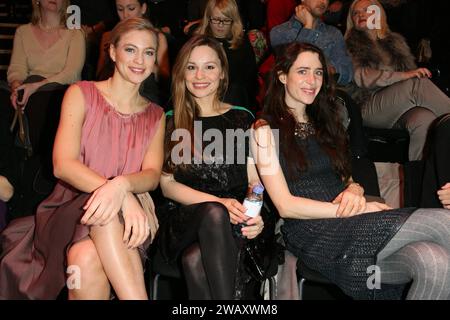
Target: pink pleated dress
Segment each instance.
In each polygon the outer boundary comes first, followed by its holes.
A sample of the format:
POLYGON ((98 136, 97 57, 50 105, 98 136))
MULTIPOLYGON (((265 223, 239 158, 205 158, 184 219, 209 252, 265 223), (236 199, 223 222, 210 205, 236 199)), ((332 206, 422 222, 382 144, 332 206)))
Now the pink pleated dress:
MULTIPOLYGON (((39 205, 36 215, 15 220, 1 233, 0 242, 2 248, 0 260, 0 299, 55 299, 64 287, 66 279, 66 250, 75 242, 88 236, 89 228, 79 223, 84 212, 82 208, 90 195, 82 193, 60 180, 51 195, 39 205)), ((164 109, 151 102, 146 109, 140 112, 128 115, 117 112, 104 98, 93 82, 81 81, 76 84, 81 88, 85 101, 86 112, 82 129, 80 161, 93 170, 107 178, 128 174, 140 171, 145 153, 154 136, 164 109)))

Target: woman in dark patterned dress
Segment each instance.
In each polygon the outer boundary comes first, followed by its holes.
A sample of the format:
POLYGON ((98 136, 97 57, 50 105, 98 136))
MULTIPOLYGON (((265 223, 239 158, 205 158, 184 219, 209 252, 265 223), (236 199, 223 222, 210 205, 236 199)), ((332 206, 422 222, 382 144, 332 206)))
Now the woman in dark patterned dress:
POLYGON ((310 268, 318 271, 338 286, 348 295, 358 299, 386 298, 400 298, 405 284, 413 280, 406 299, 450 299, 450 212, 445 209, 416 209, 412 208, 392 209, 381 203, 365 201, 363 188, 352 181, 344 129, 340 124, 333 97, 332 83, 328 75, 326 61, 320 49, 308 44, 295 43, 287 47, 284 53, 278 56, 273 72, 262 119, 256 123, 255 137, 252 141, 252 152, 262 179, 270 197, 285 222, 282 230, 287 249, 300 259, 310 268), (279 158, 275 150, 277 133, 279 137, 279 158))
POLYGON ((161 252, 168 262, 181 258, 190 299, 231 299, 235 297, 235 282, 237 270, 239 250, 233 234, 232 224, 247 223, 246 227, 238 228, 246 238, 251 239, 261 233, 264 225, 260 215, 250 219, 244 214, 246 210, 241 203, 245 196, 249 185, 259 183, 256 167, 247 161, 249 145, 243 134, 253 123, 253 115, 244 108, 232 106, 220 101, 226 89, 228 80, 226 55, 220 43, 207 36, 198 35, 191 38, 181 49, 174 67, 173 78, 174 114, 167 119, 166 142, 166 160, 160 183, 164 196, 170 200, 165 211, 157 213, 160 219, 159 244, 161 252), (203 136, 205 143, 198 143, 203 136), (211 150, 213 143, 217 148, 211 150), (231 131, 236 137, 230 136, 231 131))

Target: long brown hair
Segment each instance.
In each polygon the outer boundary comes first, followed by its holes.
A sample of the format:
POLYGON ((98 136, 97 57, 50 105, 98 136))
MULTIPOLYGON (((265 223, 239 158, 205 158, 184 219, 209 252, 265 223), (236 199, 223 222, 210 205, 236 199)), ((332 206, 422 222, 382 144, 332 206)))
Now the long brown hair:
POLYGON ((197 31, 198 34, 203 34, 208 35, 213 37, 213 33, 210 24, 210 19, 212 16, 214 8, 218 8, 222 14, 231 19, 232 19, 231 30, 231 36, 229 40, 231 50, 239 47, 243 41, 244 33, 242 21, 239 12, 238 7, 235 0, 209 0, 206 6, 203 17, 197 31))
POLYGON ((269 86, 266 97, 262 117, 269 124, 272 129, 279 129, 280 149, 289 166, 289 176, 296 177, 299 170, 303 171, 307 168, 307 164, 302 146, 294 139, 296 120, 285 101, 285 87, 279 78, 279 74, 287 74, 299 55, 303 52, 312 52, 317 54, 322 65, 324 74, 322 86, 314 102, 306 107, 306 114, 316 131, 316 137, 319 144, 330 157, 337 172, 346 180, 350 177, 349 155, 346 132, 340 120, 334 94, 334 84, 327 71, 326 60, 321 50, 315 46, 298 42, 287 45, 276 57, 275 65, 271 73, 269 86))
MULTIPOLYGON (((185 81, 185 75, 191 54, 196 47, 203 46, 207 46, 214 50, 217 54, 219 59, 223 77, 220 81, 214 100, 213 106, 219 106, 228 86, 228 61, 224 50, 220 42, 206 35, 196 35, 186 42, 179 52, 172 72, 172 95, 174 110, 174 124, 173 129, 185 129, 190 133, 191 141, 191 146, 193 147, 194 120, 197 119, 200 113, 199 107, 191 93, 187 89, 185 81)), ((165 172, 172 172, 174 167, 171 158, 171 152, 176 143, 174 142, 166 145, 166 159, 164 169, 165 172)), ((195 150, 192 147, 192 152, 195 150)))

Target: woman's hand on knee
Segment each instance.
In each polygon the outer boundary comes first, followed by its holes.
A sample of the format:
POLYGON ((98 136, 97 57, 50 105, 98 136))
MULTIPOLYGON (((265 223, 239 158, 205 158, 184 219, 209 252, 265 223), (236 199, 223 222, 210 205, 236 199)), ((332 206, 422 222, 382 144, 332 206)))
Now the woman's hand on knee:
POLYGON ((122 208, 122 212, 124 220, 124 231, 123 240, 125 244, 130 249, 136 248, 143 243, 147 239, 150 234, 150 228, 148 219, 146 214, 144 210, 136 198, 132 193, 128 193, 123 203, 122 208))
POLYGON ((450 209, 450 183, 446 183, 441 189, 437 191, 438 196, 441 203, 444 208, 449 209, 450 209))
POLYGON ((238 200, 231 198, 222 198, 218 201, 221 203, 226 207, 229 213, 231 223, 236 224, 245 222, 248 218, 245 214, 246 209, 238 200))
POLYGON ((110 222, 116 215, 119 211, 126 195, 127 194, 126 187, 123 181, 120 177, 116 177, 115 179, 109 180, 95 191, 91 196, 83 208, 86 212, 81 219, 81 224, 94 225, 104 225, 110 222))
POLYGON ((242 228, 241 230, 243 235, 250 239, 256 238, 262 231, 264 227, 264 223, 262 218, 261 215, 259 215, 255 217, 250 219, 246 222, 247 226, 242 228))
POLYGON ((364 190, 359 184, 355 183, 351 183, 348 187, 335 198, 332 202, 334 204, 340 204, 336 212, 336 216, 339 218, 344 218, 353 216, 359 213, 364 211, 366 205, 366 201, 364 195, 364 190))

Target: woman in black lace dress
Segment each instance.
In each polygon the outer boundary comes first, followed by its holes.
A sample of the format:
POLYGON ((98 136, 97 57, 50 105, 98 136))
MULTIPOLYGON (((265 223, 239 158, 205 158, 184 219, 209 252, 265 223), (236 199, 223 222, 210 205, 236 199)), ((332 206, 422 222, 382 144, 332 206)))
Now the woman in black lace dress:
POLYGON ((235 295, 235 284, 238 256, 238 248, 234 238, 232 224, 244 223, 248 225, 241 228, 243 236, 249 239, 255 238, 263 230, 263 222, 260 215, 250 219, 244 214, 246 210, 241 203, 246 194, 248 186, 259 182, 255 166, 247 163, 249 145, 243 134, 251 125, 253 117, 248 110, 224 103, 220 100, 226 89, 228 80, 226 56, 219 42, 206 36, 194 36, 181 49, 174 68, 173 77, 174 113, 168 115, 166 134, 166 161, 163 175, 160 182, 163 194, 170 201, 164 212, 160 212, 160 228, 158 241, 161 252, 168 261, 174 261, 181 255, 184 274, 187 282, 190 299, 232 299, 235 295))
POLYGON ((252 141, 252 152, 267 191, 285 223, 282 230, 287 248, 310 268, 318 271, 341 288, 346 294, 359 299, 384 298, 400 298, 405 284, 414 280, 407 294, 407 299, 450 299, 450 215, 447 209, 422 209, 406 208, 393 210, 381 203, 364 201, 364 191, 358 184, 352 183, 344 129, 340 124, 334 103, 332 89, 324 56, 320 50, 312 45, 296 43, 287 47, 284 53, 278 56, 272 76, 262 120, 256 123, 255 137, 252 141), (279 138, 279 158, 276 152, 277 134, 279 138))

